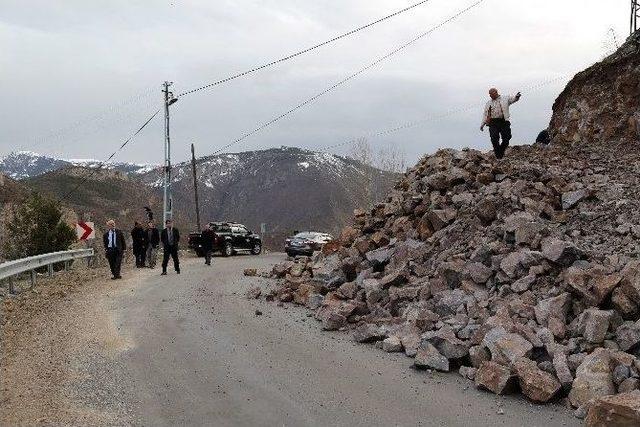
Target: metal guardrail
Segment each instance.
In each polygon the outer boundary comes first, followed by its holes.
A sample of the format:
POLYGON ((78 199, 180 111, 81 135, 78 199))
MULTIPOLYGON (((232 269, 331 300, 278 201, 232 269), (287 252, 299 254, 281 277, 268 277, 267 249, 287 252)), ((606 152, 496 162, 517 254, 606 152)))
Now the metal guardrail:
POLYGON ((48 267, 48 274, 50 277, 53 273, 53 264, 64 263, 66 271, 69 266, 69 262, 76 259, 91 258, 95 255, 93 249, 80 249, 74 250, 56 252, 0 263, 0 281, 7 281, 9 284, 9 292, 14 293, 13 281, 16 275, 27 272, 31 272, 31 286, 35 285, 37 275, 35 270, 44 267, 48 267))

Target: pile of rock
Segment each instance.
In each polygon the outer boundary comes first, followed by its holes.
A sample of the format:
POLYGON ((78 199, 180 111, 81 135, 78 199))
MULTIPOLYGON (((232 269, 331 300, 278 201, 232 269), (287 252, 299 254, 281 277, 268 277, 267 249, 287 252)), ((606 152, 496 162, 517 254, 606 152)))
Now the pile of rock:
POLYGON ((369 212, 356 211, 354 223, 341 233, 341 246, 332 253, 300 258, 275 266, 271 275, 280 279, 281 285, 271 298, 308 306, 326 330, 352 330, 357 342, 374 343, 387 352, 403 352, 414 359, 415 367, 447 371, 455 369, 481 387, 500 395, 517 389, 534 402, 546 402, 564 397, 585 416, 587 407, 610 407, 601 398, 619 393, 629 393, 618 401, 639 403, 640 359, 640 261, 634 259, 639 250, 640 222, 637 179, 640 162, 637 148, 613 147, 586 147, 582 150, 560 146, 549 149, 538 147, 514 147, 502 162, 475 150, 444 150, 425 158, 399 182, 384 203, 380 203, 369 212), (618 162, 619 153, 628 154, 623 165, 618 162))

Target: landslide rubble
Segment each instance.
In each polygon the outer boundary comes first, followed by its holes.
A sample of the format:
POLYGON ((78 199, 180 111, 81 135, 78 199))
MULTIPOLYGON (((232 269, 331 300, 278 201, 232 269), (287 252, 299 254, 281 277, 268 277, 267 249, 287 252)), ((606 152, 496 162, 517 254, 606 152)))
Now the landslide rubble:
POLYGON ((473 150, 443 150, 424 158, 402 177, 385 201, 369 211, 355 211, 353 224, 342 231, 339 244, 329 246, 313 259, 299 258, 274 267, 271 275, 280 279, 279 288, 264 297, 307 306, 326 330, 350 330, 358 343, 373 343, 386 352, 405 352, 417 368, 444 371, 456 370, 481 388, 500 395, 518 391, 535 403, 563 400, 592 426, 640 425, 640 188, 640 38, 631 37, 616 53, 575 76, 555 102, 550 127, 552 146, 522 146, 510 148, 504 160, 473 150))
POLYGON ((359 343, 373 343, 386 352, 403 352, 414 360, 415 367, 444 371, 456 370, 481 388, 500 395, 518 390, 532 401, 542 403, 565 398, 584 417, 591 406, 600 411, 620 401, 638 404, 640 373, 640 265, 639 254, 640 220, 639 192, 640 150, 631 144, 591 145, 556 145, 546 149, 535 146, 513 147, 503 161, 474 150, 443 150, 424 158, 397 183, 385 202, 368 211, 355 211, 353 224, 342 231, 339 244, 312 258, 300 257, 275 266, 271 274, 281 285, 266 298, 308 306, 325 330, 350 330, 359 343), (626 398, 600 400, 622 392, 626 398))

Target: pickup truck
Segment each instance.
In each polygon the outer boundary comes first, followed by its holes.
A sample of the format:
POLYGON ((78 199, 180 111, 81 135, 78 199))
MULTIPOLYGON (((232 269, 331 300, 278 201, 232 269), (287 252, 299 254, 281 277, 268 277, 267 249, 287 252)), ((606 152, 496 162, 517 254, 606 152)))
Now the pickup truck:
MULTIPOLYGON (((213 252, 219 252, 224 256, 231 256, 240 252, 248 252, 254 255, 259 255, 262 250, 262 242, 260 236, 247 229, 244 225, 230 222, 210 222, 209 224, 215 235, 213 247, 213 252)), ((204 256, 201 243, 202 237, 200 232, 193 232, 189 234, 188 245, 190 249, 195 251, 198 256, 204 256)))

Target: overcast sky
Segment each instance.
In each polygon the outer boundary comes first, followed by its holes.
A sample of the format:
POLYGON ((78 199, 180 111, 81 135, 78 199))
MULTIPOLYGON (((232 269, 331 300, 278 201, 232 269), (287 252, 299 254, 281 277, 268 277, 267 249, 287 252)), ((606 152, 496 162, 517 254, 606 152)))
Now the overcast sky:
MULTIPOLYGON (((412 4, 418 0, 193 0, 189 1, 113 0, 0 0, 0 66, 4 101, 0 118, 0 155, 15 150, 28 150, 70 158, 105 158, 161 105, 160 84, 165 80, 173 81, 176 94, 197 87, 312 45, 412 4)), ((474 108, 369 141, 375 150, 393 144, 403 149, 409 161, 441 147, 489 148, 488 135, 479 133, 481 111, 488 87, 496 85, 503 93, 523 91, 522 101, 513 109, 514 142, 530 142, 549 122, 552 103, 567 79, 533 89, 537 84, 580 70, 603 57, 613 28, 622 43, 628 32, 629 0, 486 0, 480 6, 316 102, 228 150, 241 151, 285 145, 315 149, 477 104, 474 108)), ((185 97, 172 107, 172 137, 175 161, 186 160, 191 142, 195 142, 199 154, 208 154, 321 91, 474 2, 470 0, 432 0, 426 5, 311 53, 226 84, 185 97)), ((116 158, 123 161, 161 162, 163 157, 163 122, 160 116, 116 158)), ((348 146, 334 152, 345 155, 348 146)))

